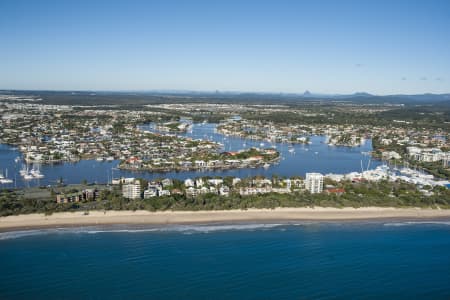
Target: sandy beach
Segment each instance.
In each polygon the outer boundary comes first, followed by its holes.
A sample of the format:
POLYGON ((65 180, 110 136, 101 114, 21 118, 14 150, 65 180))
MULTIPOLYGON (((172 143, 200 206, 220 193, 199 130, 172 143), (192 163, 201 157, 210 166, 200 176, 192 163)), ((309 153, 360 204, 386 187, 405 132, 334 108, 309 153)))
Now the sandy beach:
POLYGON ((450 210, 410 208, 386 208, 376 207, 354 208, 332 208, 317 207, 313 208, 291 208, 259 209, 216 211, 168 211, 160 212, 138 211, 92 211, 86 215, 82 212, 73 212, 55 213, 51 215, 35 214, 0 217, 0 230, 5 231, 16 229, 63 226, 103 225, 112 224, 176 224, 222 222, 243 222, 278 221, 319 220, 317 221, 336 220, 364 220, 398 218, 423 219, 450 217, 450 210))

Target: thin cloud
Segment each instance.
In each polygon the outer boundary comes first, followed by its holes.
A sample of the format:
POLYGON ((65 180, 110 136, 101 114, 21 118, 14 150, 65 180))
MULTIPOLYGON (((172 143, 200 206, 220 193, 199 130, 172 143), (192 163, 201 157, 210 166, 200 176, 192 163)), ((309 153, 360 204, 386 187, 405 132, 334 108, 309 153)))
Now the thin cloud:
POLYGON ((426 77, 421 77, 420 80, 425 81, 429 79, 426 77))
POLYGON ((402 77, 401 80, 404 81, 408 79, 406 77, 402 77))

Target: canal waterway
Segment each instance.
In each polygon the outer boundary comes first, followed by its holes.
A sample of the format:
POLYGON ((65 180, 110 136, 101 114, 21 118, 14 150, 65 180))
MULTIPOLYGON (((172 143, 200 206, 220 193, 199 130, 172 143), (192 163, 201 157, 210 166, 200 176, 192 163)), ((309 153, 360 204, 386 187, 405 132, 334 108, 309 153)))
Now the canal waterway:
MULTIPOLYGON (((259 141, 224 135, 216 132, 217 123, 199 123, 192 126, 193 130, 179 135, 196 139, 207 139, 223 144, 223 151, 235 151, 252 147, 268 148, 272 147, 280 151, 282 157, 279 163, 266 168, 262 167, 258 168, 223 170, 210 170, 156 173, 147 171, 129 171, 116 169, 120 160, 115 160, 111 162, 91 160, 84 160, 74 163, 69 162, 50 165, 37 166, 45 176, 41 179, 25 180, 21 177, 19 172, 23 165, 23 159, 17 162, 15 160, 16 156, 22 158, 21 154, 16 148, 6 145, 0 145, 0 171, 4 176, 7 168, 9 178, 15 180, 14 184, 2 184, 2 188, 54 185, 60 180, 68 184, 76 184, 86 180, 87 182, 106 183, 110 181, 112 176, 116 178, 121 177, 139 177, 149 179, 169 177, 183 180, 187 178, 193 178, 201 176, 227 176, 244 177, 260 175, 270 177, 275 174, 279 176, 294 176, 299 175, 304 176, 306 172, 335 173, 348 173, 354 171, 361 172, 361 168, 373 168, 380 165, 379 161, 371 160, 369 165, 370 156, 366 154, 372 150, 372 144, 370 139, 366 140, 364 144, 358 147, 327 146, 325 136, 314 136, 310 137, 311 144, 300 144, 272 143, 265 141, 259 141)), ((153 131, 153 124, 142 125, 140 129, 153 131)))

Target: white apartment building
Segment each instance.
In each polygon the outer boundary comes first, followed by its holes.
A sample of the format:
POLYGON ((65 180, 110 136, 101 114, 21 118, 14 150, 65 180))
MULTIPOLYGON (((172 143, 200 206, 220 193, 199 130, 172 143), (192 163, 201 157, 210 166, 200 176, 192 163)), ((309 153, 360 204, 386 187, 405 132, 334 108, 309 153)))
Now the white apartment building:
POLYGON ((321 193, 323 190, 323 175, 319 173, 306 173, 305 186, 306 190, 313 194, 314 193, 321 193))
POLYGON ((133 199, 140 199, 141 197, 141 191, 140 182, 137 180, 133 181, 135 182, 124 184, 122 186, 122 193, 124 198, 133 199))
POLYGON ((427 162, 435 162, 444 160, 445 161, 449 161, 450 157, 450 152, 444 152, 437 148, 427 148, 411 147, 407 147, 407 151, 410 158, 420 161, 427 162))

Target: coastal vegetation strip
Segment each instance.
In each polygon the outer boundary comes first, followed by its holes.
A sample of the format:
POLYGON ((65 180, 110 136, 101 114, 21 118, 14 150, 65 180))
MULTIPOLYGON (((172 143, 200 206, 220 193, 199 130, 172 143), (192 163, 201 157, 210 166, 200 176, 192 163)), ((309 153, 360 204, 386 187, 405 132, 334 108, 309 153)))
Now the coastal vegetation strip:
MULTIPOLYGON (((188 193, 188 189, 182 182, 174 180, 165 187, 169 192, 164 196, 132 199, 124 198, 120 186, 95 185, 73 185, 47 188, 33 188, 14 190, 0 190, 0 216, 36 213, 42 213, 51 214, 55 212, 73 211, 110 210, 143 210, 154 211, 177 210, 185 211, 245 209, 254 208, 296 207, 309 207, 322 206, 342 208, 347 207, 365 207, 369 206, 396 207, 450 208, 450 190, 442 186, 427 187, 427 193, 418 189, 416 185, 402 182, 390 182, 383 180, 376 182, 345 181, 337 182, 326 179, 324 192, 313 194, 302 188, 291 187, 290 192, 279 193, 286 188, 286 180, 276 179, 277 184, 271 184, 271 189, 261 189, 269 183, 264 179, 252 178, 244 179, 233 185, 233 178, 224 178, 223 181, 205 179, 203 182, 232 186, 228 194, 224 196, 210 191, 193 196, 188 193), (243 188, 261 185, 260 192, 249 195, 241 192, 243 188), (70 202, 62 203, 57 203, 57 196, 63 194, 67 197, 79 197, 70 202)), ((141 192, 150 184, 154 184, 141 179, 141 192)))

